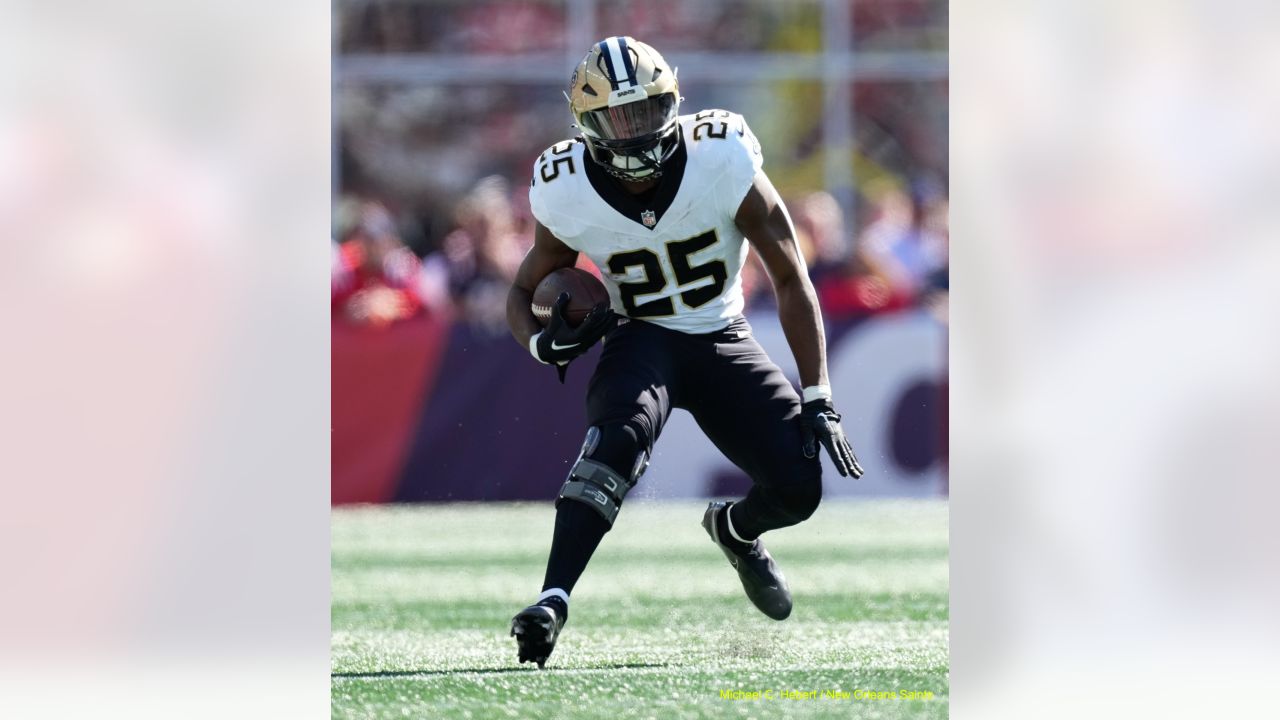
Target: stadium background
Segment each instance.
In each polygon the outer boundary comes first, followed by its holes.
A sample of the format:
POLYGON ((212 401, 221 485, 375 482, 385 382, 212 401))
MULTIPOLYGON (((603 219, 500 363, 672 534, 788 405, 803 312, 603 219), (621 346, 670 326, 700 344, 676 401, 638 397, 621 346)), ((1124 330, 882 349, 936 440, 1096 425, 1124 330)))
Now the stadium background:
MULTIPOLYGON (((685 112, 718 107, 744 113, 762 143, 767 171, 787 200, 825 312, 835 402, 869 475, 858 483, 842 482, 827 465, 827 495, 934 496, 946 493, 947 381, 947 5, 935 0, 593 2, 443 2, 377 0, 334 4, 333 153, 332 502, 550 499, 578 449, 584 429, 583 392, 598 349, 572 366, 565 387, 510 339, 503 320, 506 288, 533 234, 526 193, 534 158, 547 146, 573 134, 562 90, 573 67, 594 39, 627 33, 652 44, 679 70, 685 112)), ((737 494, 748 480, 718 455, 683 411, 665 429, 649 472, 632 498, 684 498, 737 494)), ((764 347, 796 379, 766 279, 754 261, 748 270, 748 315, 764 347)))

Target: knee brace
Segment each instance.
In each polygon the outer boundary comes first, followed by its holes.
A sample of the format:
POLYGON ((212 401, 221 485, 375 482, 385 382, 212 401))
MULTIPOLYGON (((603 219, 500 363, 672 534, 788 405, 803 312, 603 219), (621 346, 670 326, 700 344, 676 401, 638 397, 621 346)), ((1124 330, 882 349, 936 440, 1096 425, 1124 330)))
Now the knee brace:
POLYGON ((624 498, 647 468, 650 455, 634 429, 626 424, 589 428, 580 454, 559 493, 557 502, 567 499, 585 503, 597 511, 612 526, 624 498))

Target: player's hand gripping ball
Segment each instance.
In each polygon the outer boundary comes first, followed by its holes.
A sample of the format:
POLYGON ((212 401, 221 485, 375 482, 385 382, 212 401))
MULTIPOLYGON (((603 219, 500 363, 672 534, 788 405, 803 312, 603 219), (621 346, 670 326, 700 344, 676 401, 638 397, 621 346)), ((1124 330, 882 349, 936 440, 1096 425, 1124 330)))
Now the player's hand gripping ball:
POLYGON ((572 326, 578 326, 582 324, 587 315, 602 303, 608 308, 610 300, 604 285, 593 274, 578 268, 571 267, 556 270, 546 276, 537 286, 533 295, 531 309, 535 317, 543 326, 547 327, 552 318, 553 308, 561 294, 567 294, 570 298, 563 311, 564 319, 572 326))
POLYGON ((562 382, 568 363, 588 350, 602 337, 613 324, 614 315, 610 308, 608 295, 600 281, 589 273, 575 268, 565 268, 552 273, 542 280, 535 290, 531 310, 536 317, 546 328, 534 337, 532 352, 540 362, 556 365, 562 382))

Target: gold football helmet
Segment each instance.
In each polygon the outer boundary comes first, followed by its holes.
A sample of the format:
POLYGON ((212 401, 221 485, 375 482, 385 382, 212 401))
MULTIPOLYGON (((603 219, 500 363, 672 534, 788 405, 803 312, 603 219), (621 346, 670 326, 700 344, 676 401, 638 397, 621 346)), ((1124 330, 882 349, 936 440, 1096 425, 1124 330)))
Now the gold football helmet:
POLYGON ((680 99, 676 72, 651 46, 627 36, 613 36, 594 45, 574 71, 566 94, 576 125, 581 132, 592 159, 615 176, 629 181, 660 176, 662 164, 674 153, 680 141, 677 122, 680 99))

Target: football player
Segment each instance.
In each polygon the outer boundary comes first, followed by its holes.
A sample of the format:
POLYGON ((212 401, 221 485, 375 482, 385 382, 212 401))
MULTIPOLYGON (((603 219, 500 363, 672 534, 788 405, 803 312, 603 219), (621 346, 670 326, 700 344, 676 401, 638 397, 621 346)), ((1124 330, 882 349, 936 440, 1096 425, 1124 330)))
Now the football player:
POLYGON ((566 95, 580 136, 551 146, 536 160, 529 197, 536 224, 534 244, 523 261, 509 294, 506 314, 514 337, 540 362, 563 368, 603 337, 605 346, 585 398, 589 425, 581 451, 558 495, 554 533, 541 596, 511 621, 520 660, 544 665, 568 616, 570 593, 643 471, 672 408, 686 408, 712 442, 753 480, 753 488, 737 502, 711 502, 702 519, 703 527, 733 566, 750 601, 765 615, 780 621, 792 612, 788 583, 759 538, 765 532, 801 523, 816 510, 822 493, 818 445, 828 452, 841 475, 859 477, 863 472, 843 433, 828 384, 822 318, 786 209, 763 170, 760 146, 741 115, 718 109, 682 116, 676 72, 653 47, 629 37, 610 37, 593 46, 573 72, 566 95), (743 312, 742 269, 750 242, 762 259, 774 285, 780 319, 798 367, 803 391, 799 395, 755 340, 743 312), (553 270, 573 266, 583 252, 600 268, 612 302, 596 306, 581 324, 572 328, 562 317, 569 296, 561 294, 545 330, 530 311, 534 288, 553 270))

